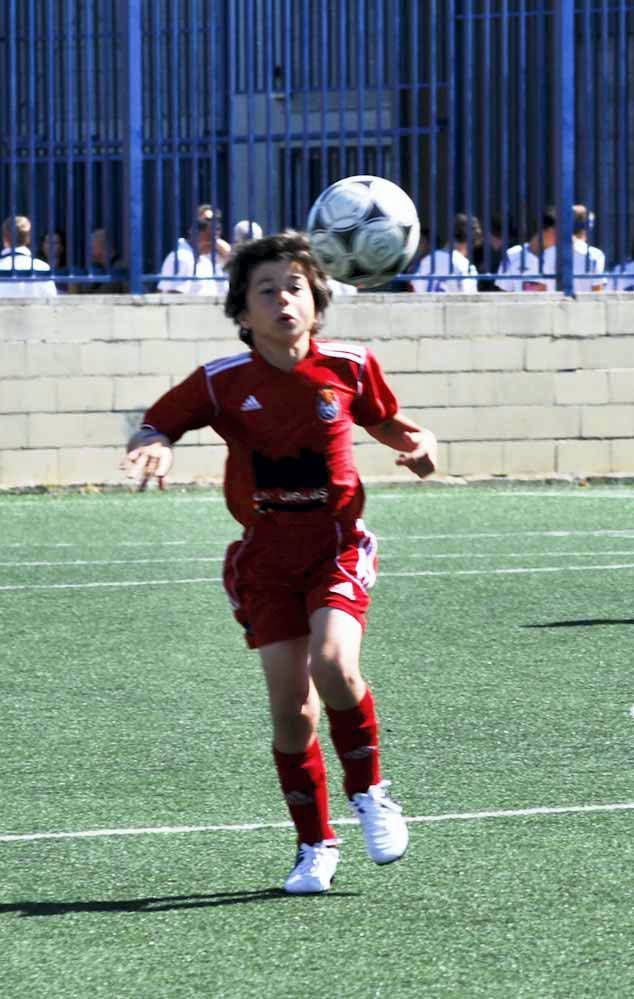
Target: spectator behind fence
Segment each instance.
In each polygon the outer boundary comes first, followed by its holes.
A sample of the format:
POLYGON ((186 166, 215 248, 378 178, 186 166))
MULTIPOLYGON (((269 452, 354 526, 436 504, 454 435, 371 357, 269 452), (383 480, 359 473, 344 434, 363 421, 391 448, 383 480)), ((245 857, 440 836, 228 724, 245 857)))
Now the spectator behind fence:
POLYGON ((524 291, 537 292, 556 291, 556 281, 554 277, 545 277, 543 274, 556 273, 556 264, 557 220, 555 208, 549 206, 543 211, 541 228, 535 227, 535 232, 527 243, 514 245, 508 248, 498 269, 498 275, 509 274, 513 276, 503 280, 501 278, 496 282, 501 291, 517 292, 524 291))
POLYGON ((417 269, 412 275, 411 285, 414 293, 440 292, 463 293, 474 293, 478 290, 476 266, 469 261, 469 249, 473 254, 482 244, 482 229, 478 217, 459 212, 454 218, 453 231, 453 239, 447 243, 443 249, 432 250, 421 259, 417 269), (441 275, 458 275, 454 278, 446 279, 441 275))
POLYGON ((64 231, 60 229, 56 229, 44 234, 41 238, 39 252, 40 256, 50 267, 55 280, 58 294, 65 294, 77 290, 66 281, 58 281, 57 278, 67 276, 69 271, 66 265, 66 239, 64 231))
MULTIPOLYGON (((543 212, 541 229, 536 227, 534 233, 529 242, 513 246, 508 249, 498 270, 499 277, 497 284, 503 291, 518 292, 556 292, 557 242, 557 220, 556 209, 549 205, 543 212), (503 274, 508 274, 509 278, 503 279, 503 274)), ((589 257, 586 243, 583 250, 578 248, 573 237, 573 273, 579 275, 587 273, 588 277, 575 277, 573 283, 574 292, 600 290, 603 286, 602 279, 590 277, 597 271, 597 259, 593 256, 589 257)))
POLYGON ((188 230, 186 238, 179 238, 176 249, 167 254, 161 268, 161 279, 156 287, 159 292, 187 294, 202 296, 214 296, 225 295, 228 290, 228 281, 226 277, 219 279, 218 275, 224 275, 224 268, 231 253, 231 247, 221 236, 221 214, 209 204, 198 205, 196 220, 188 230), (178 274, 178 280, 170 279, 178 274))
MULTIPOLYGON (((479 273, 496 274, 504 256, 503 225, 501 214, 495 212, 491 218, 489 230, 484 233, 482 243, 474 250, 473 259, 479 273)), ((478 283, 478 291, 483 292, 497 292, 501 290, 497 285, 494 277, 492 278, 479 278, 478 283)))
MULTIPOLYGON (((2 225, 2 238, 3 248, 0 254, 0 272, 22 271, 37 272, 50 272, 50 267, 45 261, 33 256, 29 247, 31 239, 31 223, 28 217, 19 215, 5 219, 2 225)), ((41 298, 53 297, 57 295, 57 289, 54 282, 47 279, 23 281, 16 280, 8 273, 0 273, 0 297, 41 298)))
MULTIPOLYGON (((573 209, 573 245, 576 253, 580 254, 584 261, 583 272, 600 275, 605 273, 606 269, 605 255, 601 249, 589 243, 589 236, 594 226, 595 216, 582 204, 574 204, 573 209)), ((603 291, 608 281, 604 276, 595 278, 575 278, 575 291, 603 291)))
POLYGON ((83 283, 78 286, 81 293, 114 294, 124 294, 128 292, 129 288, 127 281, 127 269, 123 261, 117 253, 106 229, 98 228, 91 233, 89 250, 90 254, 89 273, 95 275, 111 275, 113 280, 106 282, 96 281, 92 283, 83 283))
POLYGON ((262 227, 256 222, 246 219, 240 221, 234 226, 233 233, 233 245, 234 247, 245 241, 262 238, 263 232, 262 227))
POLYGON ((628 292, 634 292, 634 242, 630 249, 630 258, 623 263, 615 267, 609 282, 609 290, 628 292))

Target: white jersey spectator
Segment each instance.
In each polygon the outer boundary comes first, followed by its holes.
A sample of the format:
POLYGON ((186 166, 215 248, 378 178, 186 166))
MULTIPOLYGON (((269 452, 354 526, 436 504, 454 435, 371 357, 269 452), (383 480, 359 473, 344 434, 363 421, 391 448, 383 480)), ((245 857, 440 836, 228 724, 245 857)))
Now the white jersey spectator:
MULTIPOLYGON (((23 271, 43 273, 50 272, 50 267, 45 261, 33 257, 28 245, 31 234, 31 222, 26 216, 15 216, 4 221, 2 227, 3 250, 0 254, 0 272, 23 271)), ((57 289, 53 280, 35 280, 21 281, 5 273, 0 273, 0 298, 45 298, 57 296, 57 289)))
MULTIPOLYGON (((580 268, 584 273, 601 275, 605 274, 606 266, 605 255, 601 249, 589 244, 589 235, 593 230, 595 222, 595 215, 583 204, 574 204, 573 209, 573 247, 584 259, 584 265, 580 268)), ((592 279, 588 278, 575 278, 574 285, 574 291, 603 291, 608 280, 603 276, 592 279)), ((579 269, 578 262, 575 258, 574 272, 578 275, 579 269)))
POLYGON ((410 281, 413 291, 417 293, 435 292, 474 293, 478 292, 478 273, 475 265, 469 262, 468 258, 456 249, 452 251, 440 249, 424 257, 420 262, 416 271, 411 274, 410 281), (450 274, 457 276, 446 280, 441 276, 450 274))
POLYGON ((436 292, 463 293, 472 294, 478 292, 478 275, 477 268, 469 259, 469 253, 475 252, 482 246, 483 234, 480 222, 476 216, 459 213, 453 219, 452 240, 442 249, 434 250, 423 257, 415 270, 411 272, 410 287, 415 293, 436 292), (443 275, 452 276, 444 279, 443 275))
POLYGON ((574 276, 574 288, 575 292, 603 291, 607 283, 607 279, 603 276, 591 277, 591 275, 604 275, 606 268, 605 255, 601 249, 586 242, 581 238, 573 237, 574 257, 574 272, 577 276, 581 272, 588 275, 588 277, 574 276))
POLYGON ((504 291, 513 292, 520 292, 524 291, 537 292, 556 291, 556 277, 547 275, 554 275, 556 271, 556 245, 545 247, 541 255, 535 254, 531 248, 531 242, 510 247, 506 252, 498 269, 498 275, 508 274, 513 276, 496 282, 497 286, 504 291))
POLYGON ((157 287, 158 292, 174 292, 202 296, 221 296, 227 293, 229 284, 219 259, 214 263, 210 254, 201 252, 196 254, 194 248, 186 238, 179 238, 176 251, 171 251, 164 260, 161 270, 161 278, 157 287), (179 275, 177 280, 169 280, 175 275, 179 275))
MULTIPOLYGON (((532 242, 508 248, 498 271, 498 275, 509 274, 508 278, 495 282, 502 290, 512 292, 553 292, 557 290, 556 279, 557 253, 556 245, 546 246, 540 256, 531 250, 532 242)), ((599 263, 595 255, 589 255, 588 244, 582 243, 581 248, 573 247, 573 271, 576 275, 587 274, 587 277, 575 276, 573 284, 575 292, 596 291, 603 287, 604 280, 590 276, 599 271, 599 263)), ((605 268, 602 262, 601 269, 605 268)))

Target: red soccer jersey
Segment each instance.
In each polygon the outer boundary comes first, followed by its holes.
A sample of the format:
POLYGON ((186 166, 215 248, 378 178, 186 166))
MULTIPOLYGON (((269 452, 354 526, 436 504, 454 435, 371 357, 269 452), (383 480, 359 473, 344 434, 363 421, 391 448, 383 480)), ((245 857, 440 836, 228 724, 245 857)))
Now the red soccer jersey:
POLYGON ((174 442, 188 431, 210 425, 229 445, 225 475, 225 493, 230 513, 245 526, 255 523, 263 513, 275 511, 293 512, 321 509, 351 522, 360 516, 365 495, 353 459, 352 425, 374 426, 395 415, 398 405, 373 354, 366 348, 354 344, 311 340, 308 354, 289 373, 271 365, 253 350, 214 361, 200 368, 179 385, 167 392, 145 415, 144 425, 158 430, 174 442))

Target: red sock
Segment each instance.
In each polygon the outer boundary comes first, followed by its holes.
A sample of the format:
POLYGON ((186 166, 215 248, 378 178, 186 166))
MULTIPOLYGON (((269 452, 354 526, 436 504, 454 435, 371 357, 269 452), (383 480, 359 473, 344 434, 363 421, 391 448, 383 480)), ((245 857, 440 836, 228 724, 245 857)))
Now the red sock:
POLYGON ((273 747, 273 753, 282 790, 292 819, 297 830, 299 841, 310 845, 337 837, 329 822, 329 807, 325 765, 319 741, 317 737, 304 752, 291 754, 283 753, 273 747))
POLYGON ((341 711, 326 707, 332 740, 344 770, 344 787, 348 797, 352 798, 354 794, 367 792, 369 787, 380 782, 381 776, 378 729, 373 696, 368 687, 364 696, 358 706, 341 711))

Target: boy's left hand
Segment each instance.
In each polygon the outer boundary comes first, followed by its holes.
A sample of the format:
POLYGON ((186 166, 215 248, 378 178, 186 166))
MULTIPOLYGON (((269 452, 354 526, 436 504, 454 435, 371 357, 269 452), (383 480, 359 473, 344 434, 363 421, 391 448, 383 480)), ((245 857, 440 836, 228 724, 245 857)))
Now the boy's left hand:
POLYGON ((418 445, 413 451, 406 453, 401 453, 396 460, 396 464, 407 468, 420 478, 424 478, 436 472, 438 448, 435 436, 431 431, 423 430, 420 434, 418 445))

